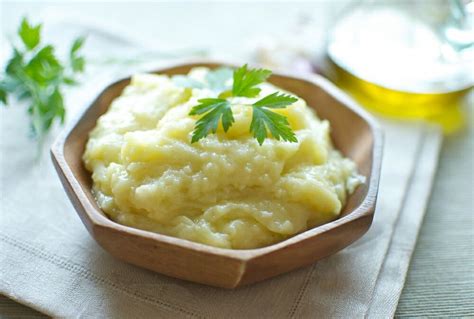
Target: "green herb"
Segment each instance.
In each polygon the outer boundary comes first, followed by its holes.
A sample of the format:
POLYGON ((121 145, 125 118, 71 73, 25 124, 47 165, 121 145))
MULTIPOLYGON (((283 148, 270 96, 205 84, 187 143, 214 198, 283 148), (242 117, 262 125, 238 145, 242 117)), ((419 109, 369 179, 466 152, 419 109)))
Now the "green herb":
POLYGON ((220 120, 226 133, 234 121, 230 103, 229 101, 222 99, 208 98, 199 100, 200 104, 194 107, 189 114, 192 115, 197 115, 206 114, 197 121, 194 133, 192 137, 192 143, 196 142, 210 133, 216 133, 218 126, 220 120))
MULTIPOLYGON (((235 120, 231 108, 232 104, 229 98, 234 97, 254 97, 258 95, 261 90, 257 85, 261 84, 271 75, 271 71, 263 69, 248 69, 245 65, 233 71, 233 84, 231 89, 227 90, 225 86, 215 84, 226 77, 220 77, 215 74, 211 75, 216 77, 214 88, 220 88, 224 91, 219 94, 219 98, 209 98, 197 100, 200 104, 192 108, 189 115, 204 115, 197 120, 192 136, 191 143, 197 142, 211 133, 216 133, 220 121, 225 132, 231 127, 235 120)), ((299 100, 292 96, 276 92, 267 96, 248 106, 252 108, 252 119, 250 127, 250 131, 257 140, 260 145, 262 145, 269 132, 275 139, 293 142, 297 142, 297 138, 292 130, 286 117, 271 110, 274 109, 285 108, 299 100)))
POLYGON ((63 123, 65 115, 65 109, 62 91, 63 86, 76 84, 76 74, 84 71, 85 61, 79 52, 84 42, 84 38, 77 38, 73 43, 69 51, 68 61, 64 64, 56 57, 55 48, 51 45, 41 45, 41 24, 31 25, 25 17, 21 23, 18 33, 20 40, 20 47, 13 47, 13 55, 7 64, 5 69, 0 76, 0 102, 7 105, 9 94, 20 100, 25 100, 28 104, 28 111, 31 121, 32 135, 38 139, 40 145, 56 119, 63 123))
POLYGON ((277 92, 274 93, 269 95, 256 102, 252 106, 253 110, 252 119, 250 127, 250 131, 260 144, 261 146, 267 135, 267 129, 271 132, 272 136, 278 140, 282 139, 283 141, 297 142, 297 138, 292 130, 286 117, 280 114, 274 112, 268 109, 283 108, 297 101, 297 98, 277 92))
POLYGON ((37 25, 36 27, 31 26, 25 18, 22 21, 20 28, 18 32, 23 42, 27 49, 31 50, 33 49, 39 44, 40 40, 41 25, 37 25))
POLYGON ((248 70, 246 65, 234 70, 233 81, 234 79, 232 91, 233 96, 254 97, 258 95, 261 90, 260 88, 256 87, 258 84, 262 83, 273 73, 269 70, 261 69, 252 69, 248 70))

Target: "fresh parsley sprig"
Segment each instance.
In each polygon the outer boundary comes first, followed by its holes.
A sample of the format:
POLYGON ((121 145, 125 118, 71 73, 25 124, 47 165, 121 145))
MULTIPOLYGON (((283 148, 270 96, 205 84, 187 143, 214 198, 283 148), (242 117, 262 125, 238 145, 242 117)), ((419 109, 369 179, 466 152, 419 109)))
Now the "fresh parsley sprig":
MULTIPOLYGON (((250 69, 245 65, 233 71, 233 82, 232 89, 227 90, 220 93, 218 98, 207 98, 198 100, 199 104, 192 108, 189 115, 204 115, 197 120, 192 136, 191 143, 194 143, 212 133, 216 134, 219 123, 221 123, 225 133, 235 122, 232 111, 230 97, 246 97, 251 98, 256 96, 262 91, 257 85, 261 84, 271 75, 271 71, 263 69, 250 69)), ((280 114, 271 110, 276 109, 285 108, 299 100, 291 95, 275 92, 266 96, 251 105, 247 105, 252 108, 252 119, 249 130, 261 146, 270 133, 275 139, 292 142, 297 142, 296 136, 291 128, 287 118, 280 114)))
POLYGON ((7 105, 8 96, 12 95, 18 99, 28 101, 28 113, 30 117, 32 135, 41 143, 54 122, 58 120, 63 124, 65 116, 65 109, 62 91, 64 85, 73 85, 77 83, 76 74, 84 71, 85 59, 79 53, 85 39, 80 37, 73 42, 68 55, 68 61, 63 63, 56 57, 55 48, 51 45, 41 45, 41 24, 35 25, 30 24, 28 20, 24 17, 18 31, 20 42, 20 47, 13 46, 13 55, 0 76, 0 104, 7 105))

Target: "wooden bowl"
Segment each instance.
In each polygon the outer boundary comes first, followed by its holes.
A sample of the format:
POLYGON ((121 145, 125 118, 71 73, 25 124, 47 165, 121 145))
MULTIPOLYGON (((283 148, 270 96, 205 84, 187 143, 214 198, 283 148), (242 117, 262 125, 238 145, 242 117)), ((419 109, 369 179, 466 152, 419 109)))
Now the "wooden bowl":
MULTIPOLYGON (((367 177, 367 182, 358 187, 349 199, 339 219, 303 232, 283 241, 263 248, 243 250, 222 249, 177 238, 128 227, 110 220, 98 206, 91 192, 91 175, 85 168, 81 159, 89 133, 96 124, 96 120, 107 110, 112 100, 120 95, 125 86, 129 84, 130 78, 123 79, 110 85, 89 105, 80 118, 67 128, 53 146, 51 152, 53 162, 64 187, 76 210, 89 232, 100 245, 112 255, 127 262, 164 274, 174 277, 214 286, 232 288, 260 281, 309 264, 335 253, 355 241, 367 231, 372 221, 376 202, 382 153, 382 140, 380 130, 371 117, 331 83, 319 76, 312 76, 307 78, 275 73, 271 76, 269 81, 305 99, 308 105, 316 110, 319 117, 330 121, 332 138, 335 145, 343 154, 356 162, 360 173, 367 177)), ((194 67, 203 66, 214 68, 222 65, 215 63, 190 63, 155 71, 167 75, 185 74, 194 67)))

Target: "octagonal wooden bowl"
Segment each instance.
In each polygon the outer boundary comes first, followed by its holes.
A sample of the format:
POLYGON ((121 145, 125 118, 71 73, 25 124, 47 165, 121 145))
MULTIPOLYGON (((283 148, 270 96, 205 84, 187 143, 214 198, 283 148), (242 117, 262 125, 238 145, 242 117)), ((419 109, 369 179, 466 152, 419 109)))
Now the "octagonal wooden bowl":
MULTIPOLYGON (((97 120, 108 108, 112 100, 118 96, 129 82, 129 78, 123 79, 110 85, 87 107, 82 115, 64 131, 53 146, 51 151, 53 162, 64 187, 78 214, 89 232, 98 243, 113 256, 130 263, 164 274, 174 277, 214 286, 232 288, 260 281, 309 264, 335 253, 355 241, 367 231, 372 221, 376 202, 382 151, 382 139, 380 130, 371 117, 331 83, 319 76, 299 77, 286 74, 275 73, 269 78, 270 82, 287 90, 306 100, 307 104, 316 110, 319 117, 331 121, 331 134, 334 144, 343 154, 356 162, 360 173, 367 177, 366 183, 358 187, 348 200, 339 219, 303 232, 283 241, 263 248, 244 250, 223 249, 125 226, 110 220, 98 206, 91 192, 91 175, 85 168, 81 159, 89 133, 95 125, 97 120)), ((207 62, 184 64, 155 71, 167 75, 184 74, 194 67, 203 66, 214 68, 223 64, 207 62)))

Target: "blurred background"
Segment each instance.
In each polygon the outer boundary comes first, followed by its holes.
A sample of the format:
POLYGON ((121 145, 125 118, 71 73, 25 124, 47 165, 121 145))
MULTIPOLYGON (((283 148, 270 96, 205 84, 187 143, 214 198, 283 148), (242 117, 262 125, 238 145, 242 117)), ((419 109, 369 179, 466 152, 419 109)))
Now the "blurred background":
POLYGON ((144 70, 179 58, 216 58, 229 61, 251 61, 269 67, 304 72, 320 72, 351 94, 362 104, 374 112, 400 119, 423 119, 440 124, 448 134, 464 128, 467 121, 465 98, 474 84, 474 6, 471 0, 412 0, 408 1, 372 0, 339 0, 334 1, 275 2, 228 1, 214 2, 191 1, 165 2, 137 2, 132 5, 126 1, 110 2, 90 1, 32 2, 4 2, 2 10, 9 13, 2 15, 2 59, 7 59, 10 54, 8 47, 22 17, 27 16, 35 23, 42 22, 44 38, 51 39, 59 52, 66 50, 70 40, 79 35, 88 37, 84 49, 89 67, 88 71, 97 73, 93 68, 108 65, 123 70, 122 65, 144 70))
MULTIPOLYGON (((474 30, 474 2, 463 0, 404 0, 400 1, 329 0, 325 1, 167 1, 50 1, 2 1, 0 5, 1 48, 0 59, 2 69, 12 54, 12 45, 17 39, 17 31, 24 16, 33 24, 42 23, 42 38, 54 45, 59 56, 66 56, 72 39, 82 35, 86 38, 82 51, 86 61, 84 73, 79 78, 80 85, 66 89, 67 118, 72 118, 83 106, 85 91, 96 92, 112 80, 135 72, 149 70, 171 63, 188 59, 214 59, 238 63, 247 62, 258 64, 277 70, 285 70, 301 74, 319 73, 331 80, 382 121, 410 123, 414 125, 434 125, 442 131, 445 137, 433 193, 397 314, 411 316, 430 313, 430 309, 437 309, 437 314, 449 315, 449 304, 453 299, 462 300, 468 312, 474 311, 472 303, 464 300, 473 294, 474 273, 469 268, 474 263, 473 204, 473 138, 474 30), (444 295, 426 300, 426 290, 444 288, 444 295), (427 272, 432 274, 431 280, 421 275, 427 272), (444 252, 441 259, 436 257, 440 250, 444 252), (471 293, 466 298, 465 289, 471 293)), ((12 316, 20 314, 35 316, 39 314, 3 297, 0 301, 0 310, 12 316)), ((1 110, 2 126, 6 121, 13 110, 1 110)), ((61 129, 55 125, 46 146, 61 129)), ((10 138, 2 134, 1 139, 10 138)))

